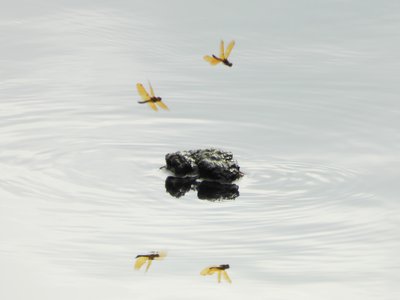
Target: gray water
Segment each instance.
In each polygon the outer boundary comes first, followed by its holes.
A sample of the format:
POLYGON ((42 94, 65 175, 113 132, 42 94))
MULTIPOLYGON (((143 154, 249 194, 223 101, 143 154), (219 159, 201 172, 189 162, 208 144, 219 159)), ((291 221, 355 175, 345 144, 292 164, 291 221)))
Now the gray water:
POLYGON ((237 299, 398 299, 400 274, 399 194, 400 164, 400 38, 400 5, 398 1, 182 1, 31 1, 1 2, 0 13, 0 265, 0 299, 237 299), (233 152, 246 176, 238 181, 240 196, 234 200, 212 202, 198 199, 193 191, 178 199, 170 196, 164 186, 168 171, 158 169, 169 151, 216 147, 233 152), (146 83, 151 80, 156 93, 164 99, 170 110, 155 112, 138 102, 136 82, 146 83), (202 55, 217 53, 220 38, 237 41, 230 57, 234 67, 211 66, 202 60, 202 55), (166 260, 154 262, 148 273, 133 270, 135 256, 154 250, 168 250, 166 260), (216 277, 203 277, 198 274, 205 266, 225 263, 232 265, 228 271, 233 283, 217 283, 216 277))

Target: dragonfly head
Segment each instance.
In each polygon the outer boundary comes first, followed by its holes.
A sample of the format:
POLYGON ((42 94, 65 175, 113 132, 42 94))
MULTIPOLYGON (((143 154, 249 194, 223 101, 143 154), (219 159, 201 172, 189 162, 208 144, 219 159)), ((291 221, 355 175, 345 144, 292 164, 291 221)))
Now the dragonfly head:
POLYGON ((163 99, 160 97, 155 97, 156 102, 157 101, 161 101, 163 99))
POLYGON ((230 268, 229 264, 223 264, 225 265, 220 265, 220 268, 225 269, 223 270, 228 269, 230 268))

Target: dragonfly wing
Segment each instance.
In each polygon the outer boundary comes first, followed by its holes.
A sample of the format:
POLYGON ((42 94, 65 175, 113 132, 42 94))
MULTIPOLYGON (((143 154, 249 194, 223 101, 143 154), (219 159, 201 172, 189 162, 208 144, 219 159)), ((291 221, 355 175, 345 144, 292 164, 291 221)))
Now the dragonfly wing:
POLYGON ((210 268, 208 267, 206 268, 205 268, 199 273, 204 276, 209 275, 210 268))
POLYGON ((150 82, 149 80, 148 84, 149 82, 150 93, 152 97, 155 97, 154 91, 150 82))
POLYGON ((233 39, 228 45, 226 51, 225 58, 228 58, 235 44, 235 42, 233 39))
POLYGON ((218 272, 218 283, 222 282, 221 281, 221 275, 222 271, 220 269, 218 272))
POLYGON ((159 106, 165 110, 169 110, 169 109, 165 103, 161 101, 158 101, 156 102, 158 105, 159 106))
POLYGON ((148 259, 147 257, 139 257, 138 259, 137 257, 134 267, 137 271, 138 270, 145 264, 148 259))
POLYGON ((216 269, 212 267, 215 267, 213 266, 205 268, 199 273, 204 276, 207 275, 211 275, 216 272, 216 269))
POLYGON ((204 60, 205 60, 211 64, 212 65, 216 65, 222 61, 218 60, 211 56, 207 55, 205 57, 204 55, 204 60))
POLYGON ((220 45, 220 53, 219 57, 222 59, 226 58, 225 57, 224 50, 224 42, 225 41, 221 40, 220 45))
POLYGON ((152 260, 148 260, 148 264, 147 264, 145 272, 147 272, 149 269, 152 263, 152 260))
POLYGON ((158 111, 157 107, 154 102, 150 100, 150 101, 147 102, 151 108, 155 111, 158 111))
POLYGON ((137 83, 137 89, 139 94, 142 98, 145 101, 150 100, 151 97, 149 95, 141 83, 137 83))
POLYGON ((159 251, 157 252, 159 255, 159 257, 155 257, 154 259, 156 260, 160 260, 164 259, 167 255, 167 252, 165 251, 159 251))
POLYGON ((232 283, 232 282, 227 273, 224 269, 222 272, 222 274, 224 278, 224 279, 230 283, 232 283))

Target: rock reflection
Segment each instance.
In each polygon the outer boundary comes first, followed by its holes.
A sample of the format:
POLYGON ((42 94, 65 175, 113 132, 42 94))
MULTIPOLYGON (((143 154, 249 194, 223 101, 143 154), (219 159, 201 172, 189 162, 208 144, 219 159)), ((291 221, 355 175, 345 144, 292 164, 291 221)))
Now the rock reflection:
POLYGON ((210 181, 206 180, 201 181, 196 177, 179 177, 169 176, 166 178, 165 185, 166 189, 169 194, 174 197, 179 198, 183 196, 191 190, 197 191, 197 195, 199 199, 212 201, 225 200, 233 200, 239 196, 239 186, 235 184, 227 183, 222 183, 214 181, 210 181))

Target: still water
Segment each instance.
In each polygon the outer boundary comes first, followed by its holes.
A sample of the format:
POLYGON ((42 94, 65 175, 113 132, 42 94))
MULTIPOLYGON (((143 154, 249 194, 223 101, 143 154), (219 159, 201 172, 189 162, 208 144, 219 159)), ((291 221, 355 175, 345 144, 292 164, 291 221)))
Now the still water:
POLYGON ((400 77, 399 2, 395 1, 301 1, 196 2, 182 1, 46 1, 1 3, 0 16, 0 227, 1 299, 312 299, 398 299, 400 274, 399 194, 400 164, 400 77), (215 147, 233 152, 245 176, 238 181, 240 196, 232 200, 210 201, 197 198, 195 190, 177 199, 165 191, 165 180, 170 174, 162 168, 166 152, 215 147), (162 97, 171 110, 155 112, 140 103, 135 84, 151 80, 156 94, 162 97), (237 41, 230 57, 234 67, 211 66, 202 60, 203 55, 217 53, 220 38, 237 41), (135 256, 153 250, 168 250, 168 255, 164 261, 155 261, 147 273, 133 270, 135 256), (234 283, 217 283, 217 278, 198 275, 205 266, 230 263, 229 275, 234 283))

